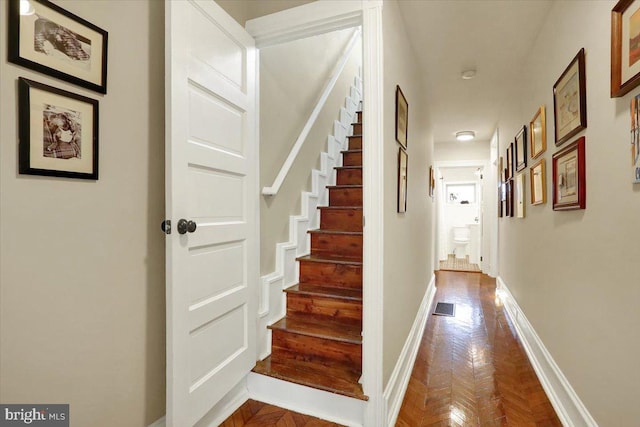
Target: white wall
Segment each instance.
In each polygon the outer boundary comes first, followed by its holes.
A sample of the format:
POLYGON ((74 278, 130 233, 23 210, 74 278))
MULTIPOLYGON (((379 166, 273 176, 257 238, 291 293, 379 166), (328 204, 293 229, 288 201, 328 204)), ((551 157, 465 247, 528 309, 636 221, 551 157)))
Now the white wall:
POLYGON ((89 2, 77 0, 55 2, 109 32, 108 94, 103 96, 6 62, 7 30, 6 2, 0 3, 0 141, 0 400, 4 403, 70 403, 71 426, 147 426, 165 413, 164 237, 159 228, 164 213, 164 49, 163 45, 164 21, 163 2, 149 1, 89 2), (17 169, 17 78, 21 76, 100 100, 100 180, 91 181, 19 175, 17 169))
POLYGON ((270 14, 309 3, 316 0, 215 0, 223 8, 239 23, 244 27, 246 21, 262 16, 270 14))
MULTIPOLYGON (((317 102, 335 64, 342 55, 354 30, 348 29, 261 49, 260 56, 260 187, 272 186, 278 173, 317 102)), ((344 107, 344 103, 362 60, 362 50, 359 43, 354 49, 342 73, 324 106, 277 195, 273 196, 262 196, 260 208, 261 216, 261 275, 273 272, 275 267, 275 249, 277 243, 289 241, 289 215, 300 215, 301 191, 311 191, 311 169, 320 169, 320 153, 327 150, 327 136, 332 133, 334 120, 339 118, 340 107, 344 107)))
POLYGON ((384 266, 383 385, 387 383, 412 325, 433 270, 432 233, 433 204, 428 196, 429 166, 433 160, 433 140, 423 85, 397 4, 391 1, 384 3, 383 11, 384 55, 384 160, 383 164, 384 182, 384 266), (398 144, 395 140, 395 100, 396 84, 400 86, 409 104, 408 155, 408 188, 407 213, 397 214, 397 192, 398 144))
POLYGON ((490 155, 490 141, 477 141, 461 142, 455 141, 457 142, 437 143, 434 146, 434 160, 439 161, 476 160, 488 160, 490 155))
POLYGON ((640 256, 638 217, 640 210, 640 186, 631 184, 632 179, 629 155, 630 99, 640 92, 640 87, 620 99, 610 99, 610 17, 615 1, 554 2, 546 21, 522 68, 521 93, 511 87, 512 98, 500 123, 500 155, 504 156, 506 146, 523 124, 527 124, 541 104, 547 105, 547 151, 543 155, 547 163, 547 205, 531 206, 527 200, 526 219, 500 219, 500 274, 555 360, 599 425, 627 427, 637 426, 640 415, 637 397, 640 393, 640 371, 637 367, 640 339, 637 325, 640 324, 638 260, 640 256), (587 119, 588 128, 580 134, 586 136, 586 165, 587 209, 557 213, 552 210, 552 155, 559 150, 554 144, 553 96, 551 87, 582 46, 586 52, 587 119))

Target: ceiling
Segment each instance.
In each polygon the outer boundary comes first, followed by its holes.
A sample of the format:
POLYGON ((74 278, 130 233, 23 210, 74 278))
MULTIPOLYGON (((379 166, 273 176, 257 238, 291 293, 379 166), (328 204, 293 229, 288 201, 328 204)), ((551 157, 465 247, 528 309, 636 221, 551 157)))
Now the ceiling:
POLYGON ((532 47, 544 20, 552 4, 550 0, 405 0, 398 3, 424 79, 427 99, 432 113, 435 143, 455 141, 455 131, 472 130, 476 132, 476 140, 490 140, 498 121, 501 108, 508 90, 514 85, 528 51, 532 47), (477 69, 477 76, 471 80, 462 80, 461 72, 467 69, 477 69))

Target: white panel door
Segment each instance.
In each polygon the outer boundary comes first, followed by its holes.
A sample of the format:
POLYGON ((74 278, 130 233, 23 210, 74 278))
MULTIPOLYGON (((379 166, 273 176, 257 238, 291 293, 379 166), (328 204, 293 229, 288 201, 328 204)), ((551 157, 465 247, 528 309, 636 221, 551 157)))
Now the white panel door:
POLYGON ((256 52, 253 39, 212 0, 200 1, 166 1, 166 195, 167 217, 173 223, 166 241, 167 273, 167 425, 175 427, 193 426, 252 369, 256 362, 255 336, 259 270, 258 244, 259 232, 257 202, 259 197, 255 109, 256 52), (179 230, 180 219, 195 223, 195 230, 179 230))

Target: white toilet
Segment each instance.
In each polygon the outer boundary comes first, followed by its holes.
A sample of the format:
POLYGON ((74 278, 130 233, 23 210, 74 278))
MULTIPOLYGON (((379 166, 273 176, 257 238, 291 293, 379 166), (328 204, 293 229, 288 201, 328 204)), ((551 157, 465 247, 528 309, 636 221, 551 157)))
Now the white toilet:
POLYGON ((456 259, 465 259, 467 255, 467 246, 469 245, 471 238, 471 229, 467 226, 453 226, 453 241, 455 249, 455 255, 456 259))

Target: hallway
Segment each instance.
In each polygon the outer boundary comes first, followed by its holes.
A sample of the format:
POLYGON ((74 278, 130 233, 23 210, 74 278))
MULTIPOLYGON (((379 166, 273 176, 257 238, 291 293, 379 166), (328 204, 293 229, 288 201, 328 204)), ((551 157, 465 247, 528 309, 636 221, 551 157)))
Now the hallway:
POLYGON ((555 412, 533 370, 500 301, 495 294, 495 280, 483 274, 441 271, 437 273, 435 302, 455 302, 455 317, 432 316, 428 319, 421 345, 396 425, 416 427, 421 426, 562 426, 555 412))

